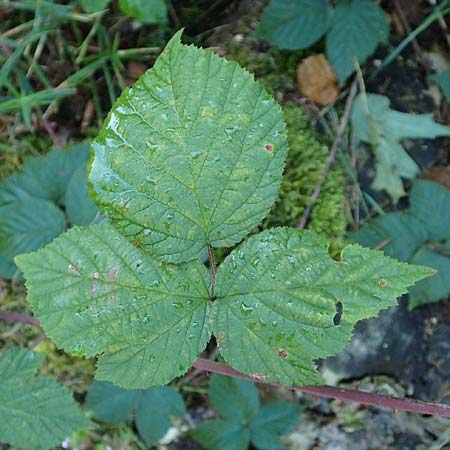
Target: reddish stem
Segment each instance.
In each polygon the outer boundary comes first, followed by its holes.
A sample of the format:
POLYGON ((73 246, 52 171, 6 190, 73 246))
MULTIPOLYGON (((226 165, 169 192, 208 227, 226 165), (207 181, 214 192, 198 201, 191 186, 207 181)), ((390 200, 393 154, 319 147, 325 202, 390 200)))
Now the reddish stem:
POLYGON ((3 319, 10 322, 17 322, 27 324, 38 327, 40 326, 40 321, 30 316, 24 315, 19 313, 8 311, 0 310, 0 319, 3 319))
MULTIPOLYGON (((307 393, 317 396, 337 399, 343 401, 354 402, 366 405, 388 408, 394 410, 401 410, 424 414, 450 417, 450 405, 425 402, 411 399, 404 399, 373 393, 369 393, 351 389, 340 388, 329 386, 290 386, 289 389, 307 393)), ((212 361, 199 357, 192 367, 206 371, 237 378, 249 380, 273 386, 283 386, 277 383, 265 382, 261 376, 251 376, 243 374, 223 364, 212 361)), ((18 313, 0 310, 0 318, 12 322, 18 322, 40 327, 40 322, 35 318, 18 313)))
MULTIPOLYGON (((424 414, 450 417, 450 406, 434 403, 423 402, 411 399, 404 399, 373 393, 369 393, 356 390, 340 388, 329 386, 292 386, 287 388, 321 397, 325 397, 363 404, 387 408, 394 410, 401 410, 424 414)), ((254 377, 242 374, 223 364, 200 358, 194 363, 194 367, 207 371, 266 384, 274 386, 283 386, 277 383, 267 383, 259 376, 254 377)))

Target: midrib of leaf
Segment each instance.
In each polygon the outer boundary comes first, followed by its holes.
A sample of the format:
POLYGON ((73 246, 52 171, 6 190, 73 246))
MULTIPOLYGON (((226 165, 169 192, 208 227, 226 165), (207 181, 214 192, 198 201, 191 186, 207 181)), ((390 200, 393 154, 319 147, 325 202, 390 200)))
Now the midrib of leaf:
MULTIPOLYGON (((191 160, 190 164, 191 168, 191 177, 193 184, 191 188, 196 199, 203 225, 195 224, 201 228, 205 234, 205 238, 209 243, 209 233, 205 217, 205 213, 203 205, 200 201, 197 184, 198 178, 194 181, 194 175, 193 164, 191 160)), ((173 52, 172 50, 169 55, 169 71, 171 91, 180 127, 183 131, 185 129, 183 125, 178 107, 174 89, 175 87, 172 70, 174 64, 172 64, 173 52)), ((209 76, 211 59, 211 53, 208 53, 208 73, 207 80, 205 84, 201 99, 198 104, 199 105, 197 109, 196 118, 197 119, 204 96, 207 89, 210 78, 209 76)), ((187 155, 188 151, 192 130, 196 122, 194 119, 187 135, 185 135, 184 146, 184 150, 187 155)), ((209 154, 207 150, 203 163, 203 167, 209 154)), ((197 62, 200 56, 198 52, 197 62)), ((191 87, 193 78, 191 77, 191 87)), ((178 97, 182 99, 182 96, 178 97)))

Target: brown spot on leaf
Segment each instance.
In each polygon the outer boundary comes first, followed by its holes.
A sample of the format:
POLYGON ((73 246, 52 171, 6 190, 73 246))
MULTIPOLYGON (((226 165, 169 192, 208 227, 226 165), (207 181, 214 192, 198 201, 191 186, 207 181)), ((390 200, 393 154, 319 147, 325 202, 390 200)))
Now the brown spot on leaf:
POLYGON ((386 280, 382 279, 379 280, 379 285, 382 287, 386 287, 387 283, 386 280))
POLYGON ((271 152, 273 151, 273 146, 270 144, 266 144, 264 148, 265 148, 266 151, 271 152))
POLYGON ((92 276, 92 278, 96 280, 99 279, 99 272, 94 272, 92 276))
POLYGON ((282 349, 278 351, 278 355, 283 358, 287 358, 288 355, 286 351, 282 349))

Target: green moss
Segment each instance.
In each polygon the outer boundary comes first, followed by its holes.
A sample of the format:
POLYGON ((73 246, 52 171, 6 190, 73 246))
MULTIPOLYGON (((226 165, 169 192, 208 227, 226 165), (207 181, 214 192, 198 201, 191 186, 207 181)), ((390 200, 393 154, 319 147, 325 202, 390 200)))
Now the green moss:
POLYGON ((0 139, 0 181, 20 169, 24 158, 30 156, 40 156, 45 154, 51 146, 51 142, 47 135, 37 135, 29 134, 16 139, 12 142, 5 139, 0 139))
POLYGON ((93 379, 95 371, 95 364, 93 360, 81 357, 72 356, 61 350, 58 350, 53 342, 48 339, 45 339, 34 347, 33 351, 46 354, 46 360, 40 371, 39 375, 51 378, 65 385, 74 391, 80 393, 86 392, 93 379))
MULTIPOLYGON (((263 227, 280 226, 296 226, 309 203, 313 192, 323 173, 325 163, 329 153, 329 148, 318 140, 318 132, 311 123, 310 116, 299 106, 284 106, 285 119, 287 124, 289 151, 284 175, 278 200, 267 219, 263 222, 263 227)), ((234 44, 228 46, 228 58, 236 61, 249 70, 275 97, 281 103, 287 103, 296 93, 295 68, 301 57, 301 53, 274 49, 270 49, 263 53, 252 48, 258 48, 258 42, 248 38, 238 46, 234 44)), ((308 223, 307 228, 324 236, 331 242, 331 251, 334 256, 343 247, 347 223, 344 213, 344 192, 345 178, 343 168, 336 164, 330 171, 317 202, 312 210, 308 223)))
MULTIPOLYGON (((330 150, 318 141, 316 132, 312 127, 308 116, 300 106, 289 106, 284 108, 285 118, 287 123, 289 151, 284 175, 278 200, 265 222, 265 226, 296 226, 309 203, 313 192, 323 173, 324 166, 330 150)), ((344 197, 344 174, 341 166, 337 165, 330 170, 318 200, 312 211, 306 227, 324 236, 332 242, 332 250, 334 251, 342 246, 347 224, 343 213, 344 197)))
POLYGON ((301 58, 302 52, 298 51, 293 51, 270 48, 263 51, 258 51, 255 47, 261 47, 257 40, 243 43, 232 43, 228 45, 226 50, 227 58, 236 61, 242 66, 255 75, 255 76, 271 94, 275 96, 279 102, 283 102, 296 91, 296 66, 301 58))

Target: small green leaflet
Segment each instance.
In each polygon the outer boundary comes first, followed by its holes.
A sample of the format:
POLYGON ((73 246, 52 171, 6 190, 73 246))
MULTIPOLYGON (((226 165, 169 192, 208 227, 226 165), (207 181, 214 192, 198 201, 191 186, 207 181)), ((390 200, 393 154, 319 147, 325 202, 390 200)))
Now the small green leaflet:
POLYGON ((285 447, 279 437, 294 428, 298 421, 303 408, 292 403, 271 403, 260 407, 258 392, 254 384, 248 381, 217 375, 213 375, 210 380, 208 394, 209 399, 216 412, 220 415, 221 419, 205 421, 190 433, 203 446, 209 450, 248 450, 250 442, 260 450, 277 450, 285 447))
POLYGON ((34 254, 21 255, 14 259, 26 276, 29 293, 28 300, 47 335, 54 340, 57 346, 74 353, 92 356, 100 353, 96 379, 109 381, 126 388, 142 388, 166 384, 176 377, 186 372, 209 341, 210 335, 207 324, 210 309, 207 272, 205 267, 196 261, 186 265, 170 266, 144 254, 124 238, 109 223, 82 228, 74 227, 34 254))
POLYGON ((450 293, 450 190, 441 185, 428 181, 418 180, 414 183, 410 198, 411 207, 409 212, 396 212, 383 215, 372 220, 358 231, 351 234, 351 238, 363 245, 370 247, 383 246, 383 251, 388 255, 415 264, 422 264, 436 269, 436 275, 430 279, 422 280, 410 289, 410 307, 415 307, 424 303, 435 302, 447 297, 450 293))
POLYGON ((119 0, 119 6, 123 13, 127 15, 135 18, 145 23, 164 25, 167 21, 167 6, 165 0, 119 0))
POLYGON ((431 79, 439 85, 443 92, 448 103, 449 102, 450 104, 450 69, 449 69, 432 76, 431 79))
POLYGON ((170 387, 151 388, 146 390, 127 390, 106 382, 94 382, 88 393, 84 407, 87 411, 91 411, 94 419, 104 422, 111 422, 116 423, 129 420, 135 410, 136 414, 136 425, 140 435, 148 446, 154 445, 158 440, 162 438, 170 426, 172 417, 184 417, 185 409, 182 397, 176 390, 170 387))
POLYGON ((276 197, 282 174, 287 148, 283 115, 280 107, 254 78, 235 63, 229 62, 213 53, 179 43, 181 35, 179 31, 170 41, 154 66, 129 89, 124 92, 114 106, 92 147, 94 154, 90 178, 96 194, 96 202, 104 214, 112 218, 116 227, 124 234, 146 250, 171 262, 189 261, 205 253, 208 242, 214 247, 230 246, 238 242, 256 226, 269 211, 276 197))
POLYGON ((208 246, 228 246, 242 239, 270 209, 275 198, 286 153, 283 117, 279 107, 247 72, 209 52, 180 44, 180 33, 176 34, 151 70, 121 96, 94 144, 90 178, 103 212, 112 219, 108 224, 73 228, 37 252, 18 256, 15 260, 26 276, 29 302, 47 335, 60 347, 77 354, 99 357, 96 378, 124 387, 142 389, 167 383, 186 372, 214 334, 224 359, 234 368, 261 380, 277 381, 287 385, 322 383, 314 361, 337 352, 346 344, 356 321, 371 316, 392 305, 408 286, 434 273, 431 269, 399 263, 376 252, 353 245, 344 249, 340 263, 330 258, 325 241, 314 233, 279 227, 253 236, 229 254, 214 276, 199 261, 208 246))
POLYGON ((395 203, 405 194, 401 178, 413 179, 418 173, 420 169, 415 162, 408 154, 400 142, 405 138, 426 138, 431 139, 437 137, 450 135, 450 128, 433 122, 432 114, 411 114, 395 111, 390 108, 390 102, 387 97, 375 94, 361 95, 357 97, 353 106, 351 118, 357 140, 368 143, 373 147, 377 161, 376 166, 376 174, 372 187, 377 190, 386 190, 395 203))
POLYGON ((379 43, 387 41, 389 33, 388 24, 382 9, 371 0, 340 0, 337 5, 331 28, 326 37, 326 53, 338 76, 341 86, 346 80, 355 70, 354 57, 361 65, 374 52, 379 43))
POLYGON ((24 449, 48 449, 56 446, 72 433, 84 430, 89 427, 89 423, 84 417, 68 390, 52 380, 33 377, 43 361, 44 355, 37 355, 27 349, 10 349, 3 352, 0 356, 0 442, 24 449))
POLYGON ((333 14, 333 9, 330 5, 328 0, 298 0, 293 2, 292 0, 272 0, 265 9, 261 18, 260 23, 256 31, 256 35, 261 38, 267 40, 280 47, 294 50, 307 48, 313 44, 324 35, 330 25, 333 14))
POLYGON ((374 52, 380 42, 386 42, 389 34, 389 29, 387 21, 382 9, 371 0, 338 0, 336 10, 332 8, 329 0, 271 0, 264 12, 256 32, 258 37, 265 39, 282 48, 293 49, 301 49, 309 47, 326 34, 326 53, 335 70, 342 86, 355 69, 354 58, 361 64, 374 52))

